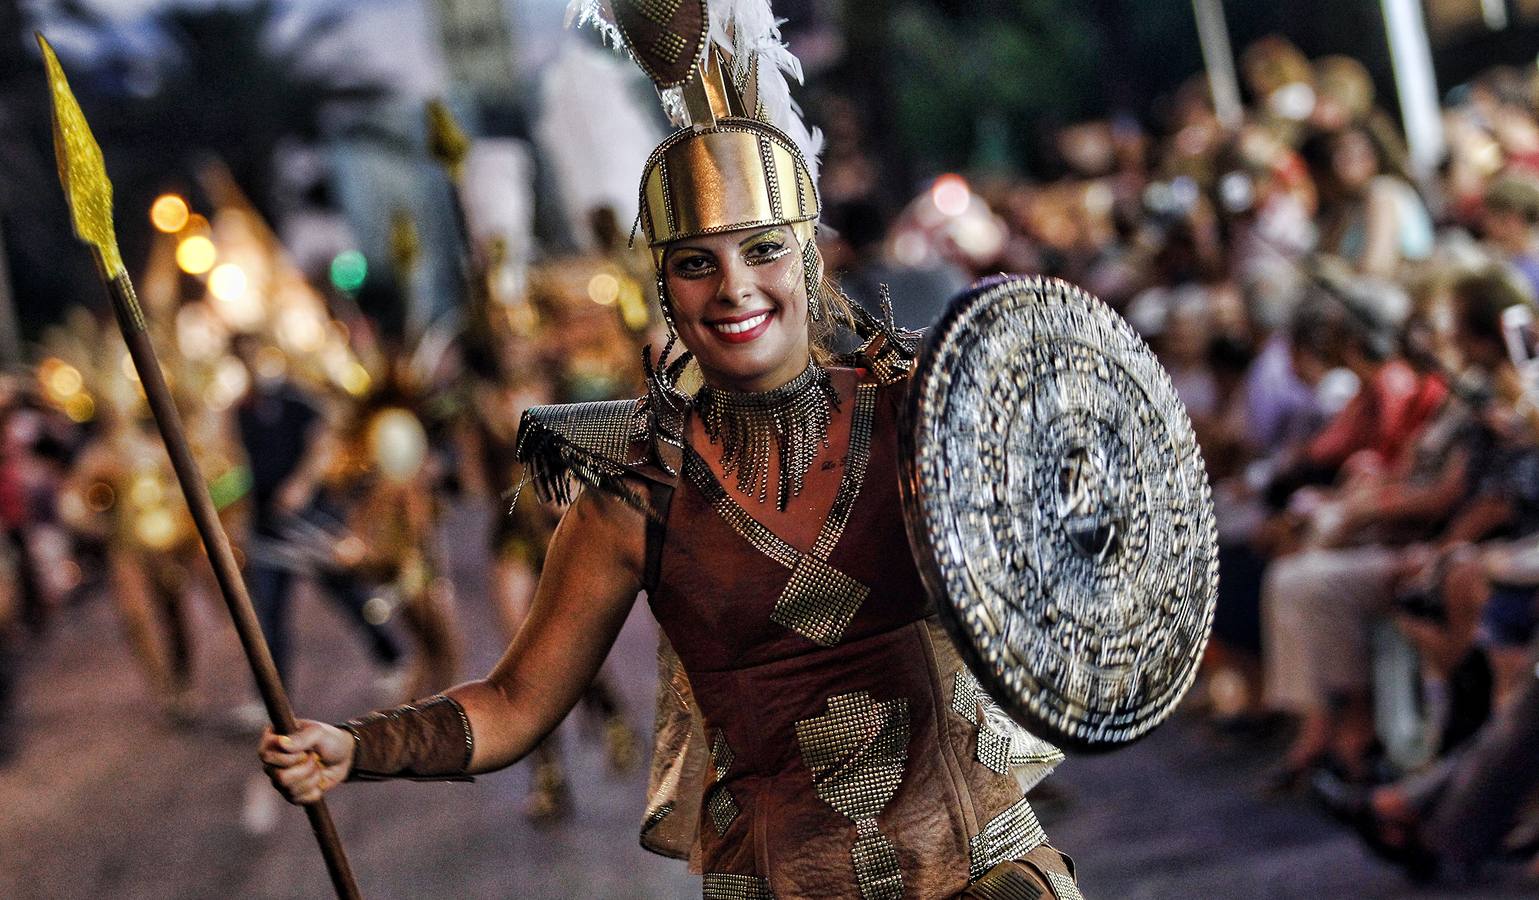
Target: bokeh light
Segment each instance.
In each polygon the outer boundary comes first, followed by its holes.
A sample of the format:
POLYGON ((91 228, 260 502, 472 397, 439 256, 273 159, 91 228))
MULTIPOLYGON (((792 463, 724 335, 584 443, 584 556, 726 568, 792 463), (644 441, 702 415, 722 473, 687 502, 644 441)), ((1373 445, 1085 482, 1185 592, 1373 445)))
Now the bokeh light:
POLYGON ((95 417, 96 409, 96 403, 90 395, 82 392, 71 396, 64 404, 64 413, 73 423, 82 424, 90 421, 95 417))
POLYGON ((367 393, 372 383, 372 379, 367 370, 361 363, 353 362, 345 371, 340 380, 341 387, 353 396, 362 396, 367 393))
POLYGON ((217 251, 212 241, 206 236, 195 234, 184 238, 179 243, 176 250, 177 265, 185 272, 192 275, 200 275, 208 272, 214 267, 217 257, 217 251))
POLYGON ((150 215, 152 223, 156 229, 164 233, 173 234, 179 232, 188 224, 190 211, 186 202, 182 197, 174 194, 166 194, 157 198, 151 206, 150 215))
POLYGON ((966 182, 959 174, 945 174, 937 178, 931 189, 931 199, 937 210, 948 216, 960 216, 966 211, 971 201, 972 193, 966 182))
POLYGON ((420 472, 427 456, 427 435, 420 421, 409 411, 399 408, 388 408, 377 413, 371 422, 368 433, 369 447, 375 463, 383 476, 395 482, 408 482, 420 472))
POLYGON ((591 300, 599 305, 608 306, 612 305, 617 301, 620 291, 620 281, 608 272, 601 272, 592 276, 587 285, 587 293, 591 300))
POLYGON ((83 385, 83 379, 78 369, 68 364, 62 364, 54 368, 49 376, 48 387, 51 394, 60 399, 67 399, 80 391, 83 385))
POLYGON ((368 267, 366 257, 358 250, 348 250, 335 255, 330 266, 330 279, 334 287, 341 291, 351 293, 360 289, 366 280, 368 267))
POLYGON ((265 313, 261 296, 251 289, 248 277, 242 268, 232 263, 218 265, 210 274, 208 284, 214 307, 220 318, 232 328, 241 331, 249 331, 261 324, 265 313))
POLYGON ((226 263, 216 267, 211 271, 208 283, 210 291, 216 299, 227 303, 241 299, 245 294, 249 286, 246 274, 238 265, 226 263))
POLYGON ((150 549, 163 550, 169 549, 175 542, 177 537, 177 527, 175 518, 168 509, 161 507, 142 512, 134 521, 134 533, 143 545, 150 549))

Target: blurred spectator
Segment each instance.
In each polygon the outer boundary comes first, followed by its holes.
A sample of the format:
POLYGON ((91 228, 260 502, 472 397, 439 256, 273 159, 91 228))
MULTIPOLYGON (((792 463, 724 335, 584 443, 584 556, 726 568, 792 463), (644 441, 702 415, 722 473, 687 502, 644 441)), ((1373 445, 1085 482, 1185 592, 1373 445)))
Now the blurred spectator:
POLYGON ((1539 295, 1539 175, 1518 171, 1514 171, 1495 178, 1485 192, 1484 237, 1498 257, 1509 263, 1522 275, 1533 294, 1539 295))
POLYGON ((1400 274, 1403 262, 1425 260, 1433 250, 1433 231, 1430 216, 1414 188, 1402 178, 1388 172, 1386 163, 1368 132, 1357 125, 1338 132, 1316 134, 1304 142, 1300 150, 1319 191, 1320 250, 1345 258, 1360 274, 1390 279, 1400 274))
POLYGON ((966 275, 953 266, 937 259, 927 265, 902 265, 893 261, 885 251, 887 224, 875 202, 857 199, 832 208, 825 217, 837 235, 831 240, 838 245, 829 252, 829 266, 840 270, 840 285, 851 297, 869 311, 879 314, 881 285, 889 286, 895 322, 900 326, 916 330, 934 324, 945 310, 949 299, 968 285, 966 275))
POLYGON ((1501 335, 1501 312, 1516 296, 1488 271, 1460 277, 1451 287, 1448 341, 1461 367, 1458 388, 1444 399, 1436 414, 1396 456, 1352 463, 1338 487, 1295 499, 1293 507, 1305 517, 1304 551, 1276 560, 1267 575, 1263 595, 1268 697, 1276 707, 1300 715, 1301 728, 1279 771, 1279 783, 1296 781, 1301 774, 1327 759, 1354 777, 1366 777, 1373 737, 1368 675, 1371 627, 1389 616, 1397 587, 1444 548, 1484 537, 1501 523, 1490 510, 1505 500, 1481 492, 1495 457, 1495 437, 1486 422, 1493 386, 1507 362, 1501 335), (1431 541, 1430 548, 1409 544, 1416 541, 1431 541))

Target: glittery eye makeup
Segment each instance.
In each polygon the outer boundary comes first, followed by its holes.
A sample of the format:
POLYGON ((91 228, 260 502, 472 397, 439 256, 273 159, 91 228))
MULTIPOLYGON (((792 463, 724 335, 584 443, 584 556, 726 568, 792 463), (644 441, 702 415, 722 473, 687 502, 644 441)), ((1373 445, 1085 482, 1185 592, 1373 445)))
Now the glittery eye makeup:
POLYGON ((753 236, 739 245, 743 249, 745 264, 756 266, 773 262, 785 256, 792 248, 786 243, 784 232, 778 228, 753 236))

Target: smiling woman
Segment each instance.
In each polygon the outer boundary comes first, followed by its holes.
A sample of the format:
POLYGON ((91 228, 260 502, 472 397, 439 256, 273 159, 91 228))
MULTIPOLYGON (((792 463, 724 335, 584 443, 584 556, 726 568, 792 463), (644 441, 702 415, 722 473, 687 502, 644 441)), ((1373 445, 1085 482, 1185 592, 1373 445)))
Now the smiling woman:
POLYGON ((1045 778, 1063 755, 997 712, 936 620, 908 544, 898 487, 898 427, 914 357, 914 337, 851 306, 825 277, 814 236, 820 207, 807 150, 764 116, 767 109, 791 109, 773 60, 789 60, 766 2, 614 3, 628 45, 662 88, 679 60, 689 121, 654 151, 642 175, 641 226, 653 254, 670 340, 657 361, 646 355, 648 394, 636 400, 532 408, 522 420, 518 454, 543 498, 572 502, 552 540, 532 610, 493 673, 423 702, 333 726, 309 722, 291 738, 264 737, 261 753, 276 785, 294 802, 311 803, 343 778, 454 777, 510 766, 562 720, 599 667, 640 590, 663 631, 656 743, 641 839, 646 848, 692 862, 708 898, 839 897, 1079 898, 1069 859, 1050 846, 1022 790, 1045 778), (836 357, 822 344, 840 323, 854 326, 862 344, 852 356, 836 357), (735 58, 706 43, 707 25, 734 36, 735 58), (705 385, 691 397, 678 386, 692 360, 705 385), (676 341, 690 351, 669 362, 676 341))
POLYGON ((691 347, 708 385, 741 391, 761 391, 778 387, 800 374, 810 356, 806 283, 795 236, 784 226, 764 229, 743 229, 676 242, 665 253, 664 282, 670 320, 687 347, 691 347))

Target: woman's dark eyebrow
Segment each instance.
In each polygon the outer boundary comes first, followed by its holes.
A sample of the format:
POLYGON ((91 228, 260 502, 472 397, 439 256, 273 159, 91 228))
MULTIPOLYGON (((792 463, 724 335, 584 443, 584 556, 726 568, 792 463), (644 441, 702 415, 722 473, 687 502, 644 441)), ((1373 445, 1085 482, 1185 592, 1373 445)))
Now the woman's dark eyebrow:
POLYGON ((783 231, 778 228, 774 228, 753 235, 740 242, 740 247, 746 247, 755 242, 771 238, 779 240, 783 240, 783 231))

